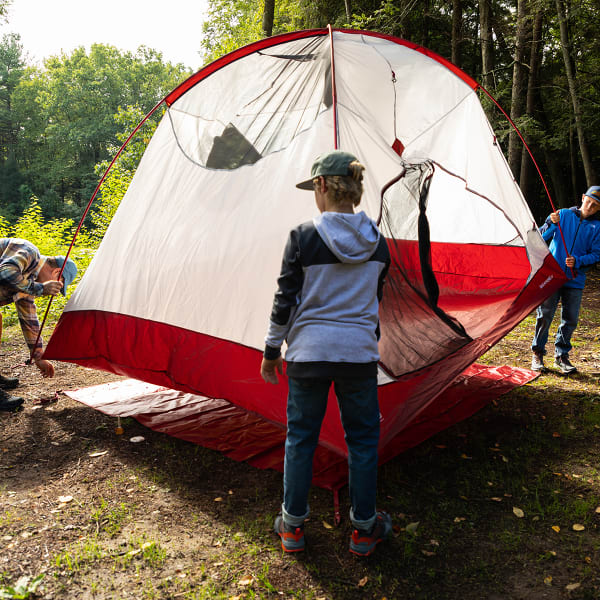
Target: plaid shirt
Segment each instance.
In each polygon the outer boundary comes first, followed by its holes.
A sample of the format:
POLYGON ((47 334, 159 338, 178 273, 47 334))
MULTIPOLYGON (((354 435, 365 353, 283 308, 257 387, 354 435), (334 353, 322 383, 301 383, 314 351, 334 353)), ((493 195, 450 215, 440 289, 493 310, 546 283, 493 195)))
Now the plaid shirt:
POLYGON ((0 307, 14 302, 24 337, 31 351, 35 348, 32 358, 37 359, 41 358, 43 351, 43 344, 41 336, 36 346, 36 341, 40 328, 34 298, 43 295, 43 285, 36 280, 39 271, 43 265, 39 251, 35 246, 26 240, 14 238, 0 238, 0 307))

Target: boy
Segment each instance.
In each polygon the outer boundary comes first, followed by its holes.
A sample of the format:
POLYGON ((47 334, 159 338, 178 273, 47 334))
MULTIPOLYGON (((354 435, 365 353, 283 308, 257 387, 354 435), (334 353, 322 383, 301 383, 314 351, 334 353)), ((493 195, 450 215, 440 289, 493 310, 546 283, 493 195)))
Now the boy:
POLYGON ((592 186, 583 194, 581 208, 573 207, 554 212, 546 220, 540 231, 545 240, 550 243, 549 250, 570 279, 537 309, 537 318, 534 337, 532 343, 532 370, 542 372, 546 370, 543 361, 549 329, 559 302, 562 302, 561 315, 561 322, 558 328, 555 341, 555 365, 564 375, 574 373, 578 369, 569 361, 569 353, 572 347, 570 341, 577 324, 587 270, 600 260, 600 186, 592 186), (564 244, 558 228, 559 222, 564 238, 564 244))
POLYGON ((312 462, 327 404, 329 389, 333 382, 348 446, 349 482, 353 531, 350 541, 350 551, 360 556, 370 555, 391 530, 391 516, 375 510, 379 431, 379 410, 377 394, 377 375, 379 326, 378 311, 384 279, 390 264, 390 256, 385 240, 374 223, 364 212, 354 213, 354 209, 361 201, 363 167, 352 154, 336 150, 319 156, 312 166, 310 179, 297 185, 299 189, 313 190, 320 215, 292 230, 286 246, 274 301, 260 374, 266 382, 278 384, 277 371, 283 375, 280 347, 287 340, 286 364, 289 387, 284 470, 284 496, 281 515, 276 518, 274 528, 286 553, 304 550, 304 522, 309 513, 308 496, 312 475, 312 462))

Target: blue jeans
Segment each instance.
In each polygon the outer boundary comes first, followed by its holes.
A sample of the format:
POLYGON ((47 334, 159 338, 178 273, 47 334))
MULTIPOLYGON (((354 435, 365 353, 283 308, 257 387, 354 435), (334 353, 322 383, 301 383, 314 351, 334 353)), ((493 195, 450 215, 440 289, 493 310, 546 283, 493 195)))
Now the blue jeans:
POLYGON ((570 340, 577 325, 582 297, 583 289, 562 287, 537 308, 537 318, 534 337, 532 343, 532 350, 543 355, 546 353, 545 348, 550 327, 559 302, 561 302, 561 322, 558 328, 555 340, 555 356, 568 355, 572 347, 570 340))
POLYGON ((349 484, 351 505, 350 518, 356 528, 369 530, 376 520, 376 495, 379 431, 379 411, 376 377, 360 378, 308 379, 290 377, 287 410, 287 434, 285 446, 283 519, 285 523, 293 527, 301 526, 309 514, 308 495, 312 477, 313 456, 318 442, 322 422, 326 411, 329 389, 333 380, 348 450, 349 484))

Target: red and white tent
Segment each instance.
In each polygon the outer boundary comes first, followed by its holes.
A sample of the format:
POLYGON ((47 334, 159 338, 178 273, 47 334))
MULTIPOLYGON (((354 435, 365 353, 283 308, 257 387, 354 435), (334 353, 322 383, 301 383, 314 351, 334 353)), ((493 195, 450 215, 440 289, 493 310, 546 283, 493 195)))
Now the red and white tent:
MULTIPOLYGON (((284 244, 291 228, 316 214, 312 195, 295 188, 295 183, 306 178, 315 156, 336 147, 354 153, 367 167, 362 209, 379 222, 393 257, 381 310, 382 337, 380 347, 381 458, 385 461, 439 427, 440 414, 452 422, 470 414, 482 402, 457 393, 449 409, 445 392, 458 376, 563 282, 564 275, 549 254, 479 102, 477 83, 444 59, 409 42, 371 32, 323 29, 285 34, 246 46, 205 67, 166 97, 166 111, 96 255, 69 302, 48 345, 45 357, 107 370, 185 392, 221 399, 281 430, 285 429, 286 383, 271 387, 260 379, 259 366, 284 244)), ((347 452, 335 403, 330 403, 319 441, 323 449, 342 459, 347 452)))

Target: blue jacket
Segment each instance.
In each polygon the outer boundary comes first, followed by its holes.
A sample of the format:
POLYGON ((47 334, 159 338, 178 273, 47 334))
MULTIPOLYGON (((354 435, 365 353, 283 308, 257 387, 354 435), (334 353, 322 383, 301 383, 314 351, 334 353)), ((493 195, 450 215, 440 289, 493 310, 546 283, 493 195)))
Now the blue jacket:
POLYGON ((560 217, 560 225, 567 248, 567 253, 558 226, 552 223, 549 216, 540 230, 545 242, 550 242, 549 250, 569 279, 564 285, 564 287, 584 289, 587 271, 596 263, 600 261, 600 225, 599 212, 586 219, 582 219, 580 210, 576 206, 569 209, 563 209, 559 211, 560 217), (564 264, 568 254, 575 258, 574 272, 564 264))

